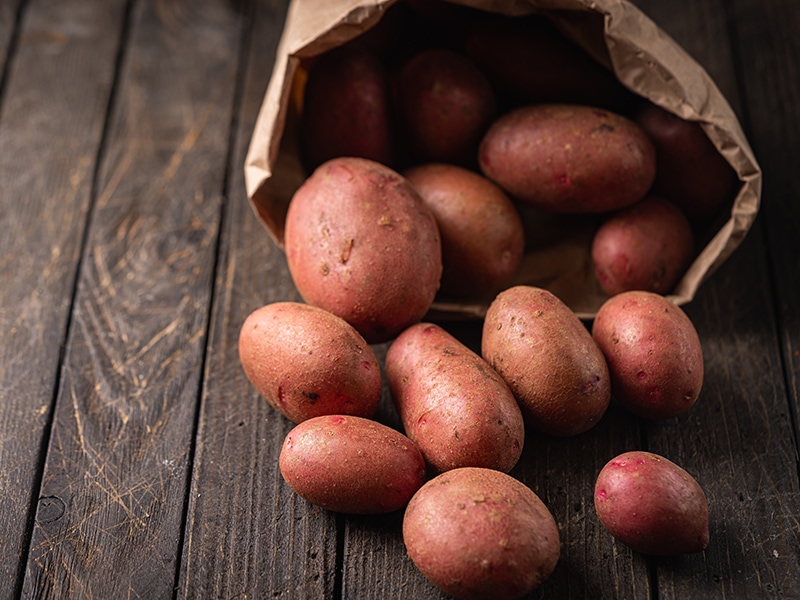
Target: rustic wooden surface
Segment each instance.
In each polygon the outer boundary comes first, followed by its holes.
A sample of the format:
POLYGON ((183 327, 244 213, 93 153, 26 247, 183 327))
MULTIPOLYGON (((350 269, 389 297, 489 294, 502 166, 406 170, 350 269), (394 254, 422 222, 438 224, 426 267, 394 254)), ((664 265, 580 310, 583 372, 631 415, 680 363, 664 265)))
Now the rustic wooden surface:
MULTIPOLYGON (((0 7, 0 415, 0 598, 163 598, 444 599, 404 555, 399 516, 346 517, 315 508, 291 493, 277 470, 278 449, 291 424, 268 407, 244 378, 237 355, 238 330, 248 313, 267 302, 299 299, 282 256, 246 203, 241 168, 285 16, 286 0, 7 0, 0 7)), ((739 116, 764 171, 763 207, 755 225, 741 247, 703 287, 687 310, 702 338, 707 375, 700 403, 674 422, 647 423, 615 410, 583 437, 558 441, 530 436, 514 474, 541 495, 561 526, 562 554, 558 567, 534 598, 800 598, 800 431, 798 427, 800 356, 800 177, 796 164, 800 139, 800 14, 794 0, 639 0, 635 2, 707 68, 739 116), (702 554, 666 559, 645 558, 616 543, 600 528, 591 504, 593 476, 614 453, 641 447, 667 455, 698 477, 710 499, 712 544, 702 554)), ((379 417, 397 425, 387 393, 379 417)), ((457 333, 474 343, 477 328, 463 324, 457 333)))

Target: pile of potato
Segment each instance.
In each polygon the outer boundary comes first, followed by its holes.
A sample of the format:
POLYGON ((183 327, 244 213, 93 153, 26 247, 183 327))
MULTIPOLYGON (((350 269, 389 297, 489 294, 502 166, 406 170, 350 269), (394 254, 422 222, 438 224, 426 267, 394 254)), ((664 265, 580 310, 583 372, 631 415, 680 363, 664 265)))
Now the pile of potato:
MULTIPOLYGON (((580 435, 601 420, 613 396, 630 411, 646 419, 669 419, 687 411, 697 400, 703 380, 703 358, 697 332, 683 310, 665 298, 694 256, 695 232, 732 199, 735 177, 700 128, 630 94, 609 74, 539 18, 504 19, 453 5, 410 1, 394 5, 375 29, 307 63, 308 76, 302 96, 302 147, 310 175, 291 200, 285 222, 285 247, 290 273, 305 303, 282 302, 264 306, 249 316, 240 333, 240 358, 247 377, 274 408, 297 424, 284 441, 279 466, 286 481, 300 496, 326 509, 348 513, 379 513, 405 509, 403 533, 410 558, 434 584, 457 598, 519 598, 538 586, 556 567, 560 545, 554 518, 534 492, 508 474, 521 456, 526 430, 560 437, 580 435), (583 215, 597 224, 591 255, 599 286, 610 296, 589 328, 554 294, 537 286, 510 285, 529 240, 524 207, 539 215, 583 215), (435 323, 423 322, 436 296, 456 299, 489 298, 479 355, 435 323), (405 433, 373 421, 384 379, 390 390, 405 433), (370 344, 390 342, 383 375, 370 344)), ((662 456, 633 451, 613 459, 598 473, 594 499, 599 520, 617 539, 646 554, 698 552, 708 544, 708 507, 701 487, 688 473, 662 456)))

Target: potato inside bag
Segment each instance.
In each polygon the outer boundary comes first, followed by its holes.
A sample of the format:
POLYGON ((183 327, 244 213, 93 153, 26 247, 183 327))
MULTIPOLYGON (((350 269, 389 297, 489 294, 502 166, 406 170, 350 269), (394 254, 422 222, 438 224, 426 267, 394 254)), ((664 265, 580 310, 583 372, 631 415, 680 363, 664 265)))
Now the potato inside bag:
MULTIPOLYGON (((625 0, 452 0, 439 2, 338 0, 292 0, 270 79, 244 165, 248 201, 276 244, 283 248, 285 216, 292 196, 309 175, 300 133, 305 84, 314 62, 331 50, 358 43, 385 45, 391 41, 394 26, 405 53, 430 45, 450 48, 455 45, 485 69, 497 90, 499 115, 521 104, 561 101, 603 107, 631 118, 645 105, 653 105, 685 121, 696 122, 736 175, 729 200, 710 218, 696 227, 696 254, 668 297, 679 305, 691 301, 699 287, 740 244, 755 219, 760 203, 762 173, 734 112, 706 71, 641 11, 625 0), (500 41, 481 44, 480 35, 472 35, 471 23, 511 23, 513 27, 527 26, 528 21, 544 24, 570 45, 563 52, 544 56, 539 63, 523 63, 524 73, 549 66, 551 71, 565 70, 560 64, 575 54, 596 64, 597 79, 588 83, 599 93, 608 88, 607 95, 583 99, 580 90, 564 89, 561 97, 549 97, 549 86, 540 86, 540 97, 531 92, 521 100, 503 86, 505 81, 525 79, 503 69, 515 67, 515 56, 492 54, 505 51, 500 41)), ((598 284, 591 259, 591 244, 600 216, 553 214, 519 203, 528 241, 519 269, 509 285, 524 284, 545 288, 563 300, 580 318, 591 319, 608 296, 598 284)), ((440 296, 431 307, 431 318, 450 319, 482 318, 491 299, 472 302, 440 296)))

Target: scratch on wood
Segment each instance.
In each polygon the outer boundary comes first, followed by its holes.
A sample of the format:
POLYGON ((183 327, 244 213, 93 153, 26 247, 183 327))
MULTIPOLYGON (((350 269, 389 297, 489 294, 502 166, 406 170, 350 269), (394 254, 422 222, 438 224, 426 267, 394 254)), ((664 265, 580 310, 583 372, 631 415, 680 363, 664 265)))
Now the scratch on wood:
POLYGON ((182 163, 185 156, 194 146, 211 117, 215 112, 217 103, 211 100, 200 114, 182 140, 163 172, 163 177, 159 182, 158 189, 163 191, 163 187, 172 180, 175 174, 182 163))

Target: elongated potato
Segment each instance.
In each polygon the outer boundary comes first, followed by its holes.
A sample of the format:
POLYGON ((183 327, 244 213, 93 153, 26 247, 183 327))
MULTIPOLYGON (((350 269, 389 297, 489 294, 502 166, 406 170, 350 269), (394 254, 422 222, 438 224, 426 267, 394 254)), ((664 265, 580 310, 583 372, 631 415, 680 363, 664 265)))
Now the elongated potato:
POLYGON ((483 467, 508 472, 518 461, 524 441, 524 425, 521 412, 511 391, 501 377, 479 356, 439 326, 429 323, 419 323, 405 330, 392 344, 386 356, 385 372, 394 402, 408 436, 417 443, 429 467, 436 473, 459 467, 483 467))
POLYGON ((435 48, 420 51, 404 64, 398 76, 398 107, 410 145, 412 157, 416 162, 438 161, 457 164, 471 167, 475 165, 478 146, 483 135, 496 115, 496 104, 492 87, 479 68, 467 57, 453 50, 435 48))
POLYGON ((426 483, 409 502, 403 521, 403 537, 409 557, 424 575, 440 589, 456 598, 466 600, 515 600, 527 595, 551 575, 560 557, 560 544, 558 528, 552 515, 540 498, 527 486, 510 476, 496 470, 476 468, 459 468, 444 473, 426 483))
POLYGON ((287 434, 279 458, 279 468, 287 484, 299 495, 311 503, 335 512, 354 514, 374 514, 392 512, 403 508, 425 481, 425 464, 421 453, 414 443, 401 433, 375 421, 358 417, 339 415, 328 415, 310 419, 298 425, 287 434))
POLYGON ((326 309, 354 326, 369 344, 387 341, 411 324, 420 321, 431 305, 438 289, 442 270, 440 236, 434 216, 407 180, 391 169, 373 161, 355 158, 338 158, 321 165, 295 193, 289 205, 285 227, 285 247, 289 269, 297 289, 307 303, 326 309))
POLYGON ((631 120, 600 108, 579 105, 547 104, 527 106, 507 113, 494 122, 482 140, 479 152, 480 167, 484 174, 514 197, 549 211, 567 213, 601 213, 628 206, 643 198, 655 178, 655 150, 652 142, 641 128, 631 120))
POLYGON ((592 326, 592 335, 606 358, 611 377, 613 396, 624 406, 636 415, 650 419, 664 419, 676 417, 692 407, 698 399, 704 379, 704 367, 701 343, 694 325, 682 309, 664 297, 650 292, 632 291, 613 296, 600 307, 592 326))
POLYGON ((342 156, 362 157, 392 166, 395 158, 394 139, 389 96, 389 85, 384 66, 375 54, 365 49, 351 46, 344 46, 325 53, 311 67, 305 89, 301 119, 303 150, 308 169, 313 169, 330 159, 342 156))
POLYGON ((498 186, 478 173, 453 165, 438 163, 430 163, 409 169, 404 174, 434 215, 441 235, 443 270, 440 291, 442 295, 458 299, 491 299, 508 284, 516 273, 524 253, 525 239, 522 221, 514 204, 498 186))
POLYGON ((377 408, 381 392, 381 372, 375 356, 371 348, 356 330, 342 319, 322 309, 297 302, 280 302, 267 305, 250 314, 241 328, 239 339, 239 356, 246 376, 270 405, 292 421, 298 423, 312 417, 329 414, 346 414, 372 418, 377 408))
POLYGON ((546 290, 530 286, 515 286, 498 294, 487 310, 483 328, 482 356, 506 381, 519 402, 526 424, 543 433, 562 437, 576 435, 593 427, 604 414, 610 401, 610 379, 605 359, 584 325, 562 301, 546 290))
POLYGON ((636 122, 648 133, 656 148, 657 168, 653 191, 672 200, 683 210, 691 221, 703 223, 714 217, 726 203, 732 202, 736 179, 734 170, 712 143, 698 122, 688 121, 657 106, 649 103, 635 117, 636 122))

